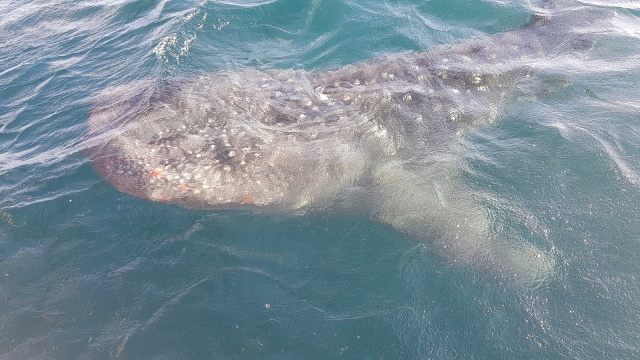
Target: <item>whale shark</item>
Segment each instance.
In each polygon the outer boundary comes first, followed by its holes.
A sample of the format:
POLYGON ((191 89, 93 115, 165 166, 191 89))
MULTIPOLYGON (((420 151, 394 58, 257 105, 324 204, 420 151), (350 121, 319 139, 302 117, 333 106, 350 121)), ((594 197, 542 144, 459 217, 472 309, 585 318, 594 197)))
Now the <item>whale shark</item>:
POLYGON ((519 86, 535 75, 538 63, 563 56, 576 56, 590 50, 593 38, 583 26, 602 16, 578 6, 559 9, 545 7, 524 26, 511 31, 470 40, 429 51, 399 53, 324 71, 239 69, 194 77, 138 81, 107 89, 95 97, 87 126, 92 145, 88 152, 96 172, 122 192, 146 199, 200 209, 242 209, 292 215, 306 215, 317 212, 359 213, 385 223, 416 239, 429 239, 436 250, 452 261, 510 271, 525 283, 549 278, 557 271, 552 249, 542 249, 522 241, 511 240, 493 230, 488 209, 464 182, 461 140, 469 133, 496 123, 502 107, 518 98, 519 86))

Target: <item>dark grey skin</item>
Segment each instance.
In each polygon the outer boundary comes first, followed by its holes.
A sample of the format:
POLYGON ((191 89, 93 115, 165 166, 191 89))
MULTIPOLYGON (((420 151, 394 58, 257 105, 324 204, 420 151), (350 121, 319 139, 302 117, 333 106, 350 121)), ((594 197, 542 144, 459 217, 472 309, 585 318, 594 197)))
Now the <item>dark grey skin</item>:
POLYGON ((286 214, 301 214, 318 211, 348 211, 364 213, 419 239, 429 239, 452 261, 477 264, 511 272, 526 282, 539 281, 553 275, 554 261, 551 252, 491 233, 487 211, 460 179, 461 162, 459 139, 464 133, 495 122, 502 105, 518 96, 517 86, 534 73, 537 62, 588 51, 591 41, 581 24, 596 16, 579 8, 559 10, 553 17, 534 16, 530 24, 513 31, 423 53, 403 53, 322 72, 242 70, 162 83, 144 81, 107 90, 98 96, 88 122, 90 138, 94 145, 89 152, 97 172, 121 191, 147 199, 203 209, 250 209, 286 214))

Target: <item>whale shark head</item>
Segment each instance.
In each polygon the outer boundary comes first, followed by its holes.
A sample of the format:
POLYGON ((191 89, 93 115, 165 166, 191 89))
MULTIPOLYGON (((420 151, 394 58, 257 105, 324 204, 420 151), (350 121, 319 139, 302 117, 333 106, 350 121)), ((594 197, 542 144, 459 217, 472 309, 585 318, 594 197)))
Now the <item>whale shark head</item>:
MULTIPOLYGON (((241 78, 221 75, 188 82, 178 81, 167 85, 143 81, 107 90, 97 97, 88 124, 90 138, 99 139, 89 152, 97 172, 123 192, 150 200, 174 203, 193 208, 256 208, 282 210, 298 210, 331 198, 344 188, 356 184, 364 173, 369 156, 362 142, 363 134, 354 134, 352 126, 336 126, 336 121, 307 117, 299 108, 314 111, 307 98, 291 97, 290 83, 273 79, 262 73, 246 72, 241 78)), ((382 142, 383 135, 370 136, 382 142)), ((373 126, 368 131, 374 133, 373 126)))

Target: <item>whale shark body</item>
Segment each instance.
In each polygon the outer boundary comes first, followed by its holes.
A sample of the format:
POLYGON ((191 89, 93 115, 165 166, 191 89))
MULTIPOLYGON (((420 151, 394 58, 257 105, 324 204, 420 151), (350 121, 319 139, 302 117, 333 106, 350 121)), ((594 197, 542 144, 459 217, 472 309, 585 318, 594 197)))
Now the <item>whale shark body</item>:
POLYGON ((461 180, 460 139, 465 133, 494 123, 502 106, 517 96, 519 84, 533 74, 538 61, 589 50, 591 39, 576 27, 555 25, 567 19, 574 24, 584 21, 584 12, 565 10, 550 20, 544 16, 534 16, 529 24, 516 30, 423 53, 403 53, 325 71, 312 72, 288 70, 261 71, 250 69, 217 73, 192 79, 173 79, 162 82, 140 81, 106 90, 97 97, 88 122, 89 135, 100 143, 89 150, 96 171, 123 192, 147 199, 203 209, 250 209, 285 214, 304 214, 317 211, 340 211, 359 212, 386 223, 418 239, 430 239, 441 252, 457 262, 493 265, 501 269, 514 269, 515 274, 531 280, 549 277, 555 266, 552 252, 524 243, 513 244, 491 231, 488 211, 461 180))

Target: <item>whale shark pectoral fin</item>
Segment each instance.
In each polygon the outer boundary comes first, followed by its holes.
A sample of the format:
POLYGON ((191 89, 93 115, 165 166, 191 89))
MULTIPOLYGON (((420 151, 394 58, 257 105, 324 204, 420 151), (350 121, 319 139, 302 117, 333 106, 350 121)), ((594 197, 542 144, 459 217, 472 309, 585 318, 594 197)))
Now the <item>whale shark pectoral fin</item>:
POLYGON ((505 278, 511 277, 519 284, 528 288, 534 289, 543 286, 556 277, 559 269, 553 248, 547 251, 540 248, 521 239, 513 238, 507 238, 496 234, 492 242, 492 247, 496 266, 498 271, 502 273, 505 278))
POLYGON ((431 240, 435 248, 438 248, 455 262, 473 263, 476 257, 482 256, 487 247, 488 222, 483 208, 459 196, 461 192, 456 190, 454 186, 457 176, 455 169, 450 165, 435 165, 420 175, 405 169, 399 161, 393 161, 376 168, 373 173, 378 211, 376 215, 380 220, 415 238, 431 240))
POLYGON ((552 252, 546 252, 525 241, 507 237, 503 233, 492 233, 488 210, 479 202, 474 200, 472 194, 463 188, 458 172, 452 163, 437 165, 427 171, 429 175, 419 174, 406 170, 400 162, 390 162, 376 169, 373 173, 376 188, 377 214, 378 219, 419 240, 428 239, 433 243, 436 252, 452 262, 487 269, 508 278, 513 278, 515 282, 526 287, 537 287, 546 282, 554 276, 557 266, 552 252))

